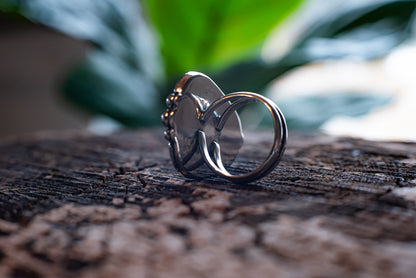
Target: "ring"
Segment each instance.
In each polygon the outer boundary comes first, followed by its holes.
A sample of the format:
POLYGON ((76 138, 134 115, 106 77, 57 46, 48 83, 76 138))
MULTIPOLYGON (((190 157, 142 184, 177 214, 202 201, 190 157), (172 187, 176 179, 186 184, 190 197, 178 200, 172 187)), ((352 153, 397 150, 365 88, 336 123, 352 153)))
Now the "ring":
POLYGON ((215 83, 207 76, 198 72, 188 72, 180 78, 175 87, 174 92, 167 97, 166 102, 168 108, 161 116, 162 122, 168 129, 164 131, 165 137, 169 143, 170 155, 175 168, 185 176, 192 178, 201 178, 204 172, 205 165, 212 171, 218 175, 235 183, 246 183, 262 178, 271 172, 278 164, 284 152, 287 139, 287 130, 285 118, 277 105, 271 100, 256 93, 244 92, 238 92, 225 95, 215 83), (274 126, 274 141, 268 156, 262 164, 251 172, 240 175, 233 175, 227 169, 234 161, 243 145, 244 141, 241 124, 237 111, 241 107, 254 102, 259 102, 265 105, 272 115, 274 126))

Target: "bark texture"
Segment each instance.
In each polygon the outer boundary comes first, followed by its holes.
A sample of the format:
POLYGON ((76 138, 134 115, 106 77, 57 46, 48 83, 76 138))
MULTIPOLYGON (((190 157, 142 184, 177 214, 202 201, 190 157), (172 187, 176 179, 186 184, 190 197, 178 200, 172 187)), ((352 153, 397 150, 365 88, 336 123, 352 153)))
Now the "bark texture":
MULTIPOLYGON (((288 147, 281 163, 269 176, 257 182, 245 185, 235 185, 215 177, 198 181, 186 179, 174 170, 169 157, 167 145, 159 131, 142 130, 103 137, 75 133, 43 134, 24 139, 3 141, 0 145, 0 277, 416 277, 416 144, 404 143, 373 142, 349 138, 337 138, 320 135, 290 134, 288 147)), ((252 146, 246 149, 251 159, 265 151, 264 136, 255 136, 248 139, 252 146)), ((235 167, 243 169, 250 166, 251 162, 242 161, 235 167)))

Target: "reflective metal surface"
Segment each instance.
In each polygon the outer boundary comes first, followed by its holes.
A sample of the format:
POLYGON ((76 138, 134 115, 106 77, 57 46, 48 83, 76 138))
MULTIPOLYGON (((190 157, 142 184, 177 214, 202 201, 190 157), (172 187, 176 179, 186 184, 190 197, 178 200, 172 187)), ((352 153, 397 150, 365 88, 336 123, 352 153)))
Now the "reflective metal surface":
POLYGON ((211 112, 211 117, 202 122, 201 118, 203 114, 212 102, 224 96, 222 92, 214 82, 208 76, 195 72, 188 72, 178 81, 172 94, 168 96, 167 101, 168 108, 162 116, 162 122, 169 128, 165 132, 165 136, 169 141, 172 159, 176 168, 186 176, 191 177, 201 177, 203 173, 197 170, 205 163, 200 153, 200 151, 197 134, 197 130, 204 130, 207 140, 209 146, 214 140, 222 145, 224 150, 223 155, 223 162, 226 166, 232 163, 243 143, 243 138, 240 121, 236 112, 232 113, 229 117, 222 131, 218 131, 215 127, 219 117, 230 104, 221 105, 211 112))
POLYGON ((277 105, 270 100, 258 94, 244 92, 225 95, 211 79, 202 73, 188 72, 177 83, 173 92, 167 99, 166 103, 168 108, 162 115, 162 121, 167 128, 165 135, 169 143, 172 161, 177 170, 187 177, 203 178, 205 174, 201 169, 208 167, 215 173, 231 181, 240 183, 252 181, 263 177, 273 170, 280 160, 286 144, 287 132, 285 120, 277 105), (239 118, 235 110, 251 102, 261 102, 266 106, 272 115, 274 123, 274 140, 272 148, 266 160, 257 168, 246 174, 240 175, 232 175, 226 169, 234 160, 243 144, 243 135, 239 118))

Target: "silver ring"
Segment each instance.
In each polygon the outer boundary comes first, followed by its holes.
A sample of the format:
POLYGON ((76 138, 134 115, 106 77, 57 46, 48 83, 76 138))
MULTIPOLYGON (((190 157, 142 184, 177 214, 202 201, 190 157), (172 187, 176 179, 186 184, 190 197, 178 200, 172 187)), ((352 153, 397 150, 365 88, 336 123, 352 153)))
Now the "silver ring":
POLYGON ((283 154, 287 139, 287 130, 285 118, 276 104, 269 99, 258 94, 246 92, 240 92, 224 95, 217 85, 206 75, 196 72, 189 72, 180 78, 176 85, 173 93, 169 95, 166 101, 168 108, 162 115, 162 122, 167 128, 165 136, 169 143, 171 158, 176 169, 186 177, 197 178, 203 177, 203 169, 205 165, 216 174, 235 183, 244 183, 259 179, 270 173, 278 164, 283 154), (243 136, 240 120, 236 110, 252 102, 260 102, 266 106, 272 116, 274 124, 274 141, 268 156, 262 164, 251 172, 240 175, 233 175, 226 169, 234 160, 243 144, 243 136))

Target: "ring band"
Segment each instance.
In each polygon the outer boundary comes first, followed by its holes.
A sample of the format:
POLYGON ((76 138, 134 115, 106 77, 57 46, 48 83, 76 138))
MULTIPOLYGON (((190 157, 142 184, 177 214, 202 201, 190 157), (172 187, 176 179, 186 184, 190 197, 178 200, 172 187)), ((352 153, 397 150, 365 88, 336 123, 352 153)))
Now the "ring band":
POLYGON ((246 92, 231 93, 226 96, 211 79, 202 73, 188 72, 177 83, 173 93, 167 99, 168 108, 162 115, 162 121, 167 128, 165 135, 169 143, 171 157, 175 168, 187 177, 201 178, 197 170, 204 164, 211 170, 218 175, 235 183, 245 183, 259 179, 270 173, 278 164, 284 152, 287 139, 287 128, 285 118, 277 105, 269 99, 258 94, 246 92), (248 173, 240 175, 234 175, 229 172, 224 164, 229 165, 233 162, 243 143, 243 138, 240 121, 236 111, 243 106, 254 102, 259 102, 265 105, 272 115, 274 126, 274 141, 268 156, 260 166, 248 173), (226 145, 223 152, 220 144, 226 145))

